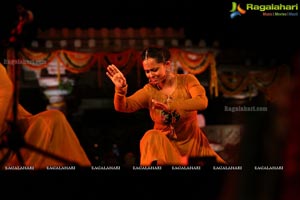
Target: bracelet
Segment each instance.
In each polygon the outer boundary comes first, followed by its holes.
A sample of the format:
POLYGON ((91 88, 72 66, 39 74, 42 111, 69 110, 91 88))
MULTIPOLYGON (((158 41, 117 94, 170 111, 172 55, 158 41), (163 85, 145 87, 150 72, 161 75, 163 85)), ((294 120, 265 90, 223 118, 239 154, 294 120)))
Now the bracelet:
POLYGON ((124 97, 127 95, 124 94, 120 94, 122 93, 115 92, 116 95, 124 97))

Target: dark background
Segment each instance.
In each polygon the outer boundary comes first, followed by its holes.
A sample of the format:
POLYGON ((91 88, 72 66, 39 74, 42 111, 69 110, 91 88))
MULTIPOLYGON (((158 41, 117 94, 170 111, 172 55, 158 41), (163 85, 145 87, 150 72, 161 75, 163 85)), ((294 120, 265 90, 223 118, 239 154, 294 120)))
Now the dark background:
MULTIPOLYGON (((118 27, 122 28, 135 27, 133 28, 145 27, 184 27, 187 39, 188 37, 197 42, 201 37, 211 41, 217 39, 221 41, 221 45, 225 47, 241 47, 245 48, 274 47, 283 47, 287 48, 283 52, 295 45, 299 32, 297 28, 299 21, 299 16, 295 17, 262 17, 256 12, 249 12, 245 15, 230 19, 231 1, 220 1, 216 0, 208 1, 195 1, 191 0, 179 1, 165 1, 151 0, 138 2, 117 0, 109 1, 96 1, 92 0, 76 1, 52 1, 48 0, 44 1, 33 0, 2 2, 1 9, 1 22, 3 30, 9 30, 17 18, 15 10, 15 3, 19 2, 28 10, 32 11, 34 15, 34 22, 31 24, 33 37, 35 28, 46 29, 51 27, 60 28, 64 27, 75 28, 79 27, 84 28, 92 27, 99 28, 105 27, 110 28, 118 27)), ((294 4, 294 0, 281 1, 275 0, 273 1, 264 1, 263 4, 272 3, 294 4)), ((242 4, 254 2, 262 3, 263 2, 253 0, 242 3, 242 4)))

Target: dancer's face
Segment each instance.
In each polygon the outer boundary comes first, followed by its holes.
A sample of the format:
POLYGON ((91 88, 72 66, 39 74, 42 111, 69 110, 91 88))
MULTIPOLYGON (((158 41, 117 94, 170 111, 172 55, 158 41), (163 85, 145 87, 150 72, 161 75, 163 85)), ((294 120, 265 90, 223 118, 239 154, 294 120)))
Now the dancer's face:
POLYGON ((167 72, 166 68, 167 63, 157 63, 157 61, 153 58, 148 58, 144 60, 143 60, 142 64, 147 78, 148 78, 150 84, 155 85, 157 85, 165 81, 167 76, 167 72))

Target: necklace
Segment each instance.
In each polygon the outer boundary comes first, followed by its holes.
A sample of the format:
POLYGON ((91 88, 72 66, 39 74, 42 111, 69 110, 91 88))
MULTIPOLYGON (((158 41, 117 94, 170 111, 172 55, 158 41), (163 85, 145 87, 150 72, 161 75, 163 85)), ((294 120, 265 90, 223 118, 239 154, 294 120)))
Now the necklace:
POLYGON ((167 95, 166 103, 169 104, 172 100, 172 99, 171 95, 167 95))
POLYGON ((172 102, 173 98, 172 96, 177 87, 177 76, 175 76, 175 79, 172 86, 167 90, 165 90, 165 95, 167 96, 166 101, 167 104, 170 104, 172 102))

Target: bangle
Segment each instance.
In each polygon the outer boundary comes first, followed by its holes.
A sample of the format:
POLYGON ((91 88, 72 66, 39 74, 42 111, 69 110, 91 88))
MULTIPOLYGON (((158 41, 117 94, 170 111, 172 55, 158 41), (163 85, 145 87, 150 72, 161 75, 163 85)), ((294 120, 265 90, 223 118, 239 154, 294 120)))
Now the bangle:
POLYGON ((127 95, 116 92, 115 94, 119 96, 124 97, 127 95))

